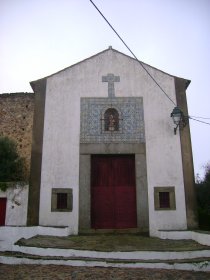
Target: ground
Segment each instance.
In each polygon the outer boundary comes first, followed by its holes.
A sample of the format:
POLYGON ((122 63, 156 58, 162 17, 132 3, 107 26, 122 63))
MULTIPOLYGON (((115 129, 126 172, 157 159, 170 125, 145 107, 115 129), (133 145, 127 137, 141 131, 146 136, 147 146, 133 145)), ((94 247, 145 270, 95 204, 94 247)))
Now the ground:
POLYGON ((24 239, 24 238, 17 242, 18 245, 33 247, 52 248, 74 249, 79 250, 91 250, 108 252, 111 251, 186 251, 201 250, 205 249, 209 250, 210 247, 202 245, 192 240, 163 240, 158 238, 154 238, 138 234, 93 234, 84 234, 86 235, 70 236, 65 237, 49 236, 35 236, 28 239, 24 239))
MULTIPOLYGON (((95 280, 107 280, 111 279, 116 280, 132 280, 136 279, 141 280, 174 280, 210 280, 210 272, 201 272, 174 270, 156 269, 139 269, 129 268, 81 267, 57 265, 10 265, 0 264, 0 280, 23 280, 27 279, 44 280, 53 279, 84 280, 88 279, 95 280)), ((159 251, 188 251, 201 250, 205 249, 209 250, 209 246, 204 246, 191 240, 162 240, 158 238, 153 238, 138 234, 101 234, 97 235, 91 234, 86 234, 84 235, 63 237, 45 236, 37 236, 27 239, 22 239, 16 243, 20 244, 18 245, 47 248, 59 248, 104 251, 106 252, 113 251, 159 251)), ((14 252, 1 252, 1 255, 15 256, 20 259, 24 257, 22 253, 14 252)), ((31 255, 30 258, 35 259, 40 257, 31 255)), ((51 257, 45 257, 49 259, 51 257)))
POLYGON ((93 267, 73 267, 65 266, 47 265, 49 266, 41 265, 8 265, 0 264, 0 270, 1 280, 24 280, 28 279, 43 280, 43 279, 48 280, 48 279, 52 280, 89 280, 87 279, 96 280, 132 280, 136 279, 141 280, 175 280, 210 280, 210 273, 172 270, 152 269, 109 268, 93 267))

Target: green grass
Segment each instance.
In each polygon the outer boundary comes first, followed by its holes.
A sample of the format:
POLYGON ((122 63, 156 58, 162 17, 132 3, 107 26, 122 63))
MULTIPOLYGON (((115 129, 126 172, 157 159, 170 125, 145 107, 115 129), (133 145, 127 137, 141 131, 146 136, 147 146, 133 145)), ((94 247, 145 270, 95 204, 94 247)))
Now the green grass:
POLYGON ((143 236, 136 234, 101 234, 97 235, 84 235, 63 237, 47 236, 37 236, 27 239, 23 239, 19 240, 16 244, 22 246, 50 248, 74 249, 79 250, 89 250, 110 252, 111 251, 164 251, 185 251, 202 250, 206 249, 210 250, 210 247, 202 245, 194 241, 190 240, 163 240, 158 238, 154 238, 143 236))

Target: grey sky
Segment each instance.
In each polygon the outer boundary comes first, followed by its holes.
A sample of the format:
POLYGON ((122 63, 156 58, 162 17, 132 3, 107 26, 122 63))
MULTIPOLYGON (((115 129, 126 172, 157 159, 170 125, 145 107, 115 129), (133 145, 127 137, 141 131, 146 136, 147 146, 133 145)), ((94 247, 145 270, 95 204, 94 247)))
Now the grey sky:
MULTIPOLYGON (((105 49, 111 44, 114 48, 129 55, 129 53, 110 28, 100 16, 88 0, 0 0, 0 36, 1 40, 0 49, 0 93, 24 91, 32 91, 29 81, 44 77, 80 61, 105 49)), ((140 60, 173 75, 183 77, 192 81, 187 91, 189 114, 193 116, 210 117, 209 101, 210 81, 210 0, 94 0, 95 3, 113 25, 140 60)), ((210 126, 190 120, 195 170, 202 174, 202 166, 210 160, 210 126)))

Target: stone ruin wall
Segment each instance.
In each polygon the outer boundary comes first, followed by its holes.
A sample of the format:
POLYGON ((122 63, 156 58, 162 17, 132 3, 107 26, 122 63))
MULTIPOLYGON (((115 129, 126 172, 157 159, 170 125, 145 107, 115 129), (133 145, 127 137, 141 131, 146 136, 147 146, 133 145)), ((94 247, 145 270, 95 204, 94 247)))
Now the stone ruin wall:
POLYGON ((31 152, 32 138, 33 112, 34 114, 34 93, 11 93, 9 94, 0 94, 0 136, 7 136, 12 139, 16 142, 19 155, 25 159, 27 171, 27 175, 29 175, 30 169, 31 152))

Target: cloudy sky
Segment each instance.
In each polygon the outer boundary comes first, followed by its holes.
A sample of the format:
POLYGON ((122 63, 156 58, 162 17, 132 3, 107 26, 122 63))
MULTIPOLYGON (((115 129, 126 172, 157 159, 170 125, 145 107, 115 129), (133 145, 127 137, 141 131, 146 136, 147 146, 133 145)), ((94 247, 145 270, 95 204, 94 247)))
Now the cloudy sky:
MULTIPOLYGON (((51 74, 82 60, 103 50, 110 46, 129 55, 128 51, 95 9, 89 0, 0 0, 0 93, 19 92, 32 92, 29 82, 51 74)), ((173 75, 189 79, 191 83, 187 91, 189 115, 197 117, 210 118, 210 4, 210 0, 94 0, 94 2, 112 24, 135 54, 140 60, 173 75)), ((195 172, 203 174, 202 166, 210 161, 210 125, 204 124, 190 120, 195 172)), ((202 119, 198 119, 210 123, 210 119, 202 119)))

